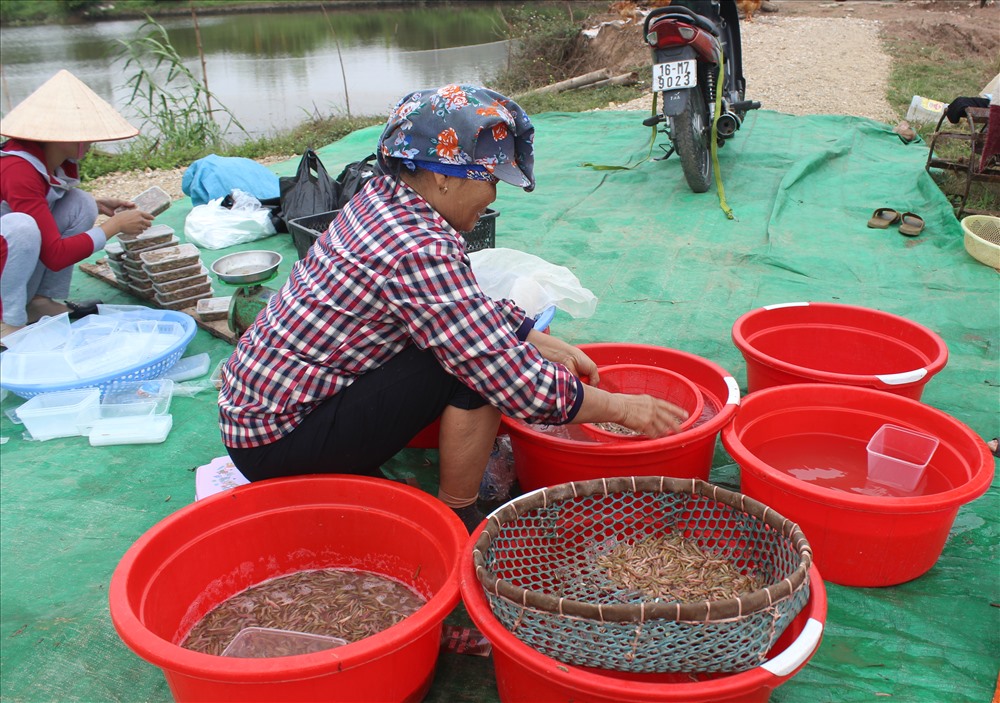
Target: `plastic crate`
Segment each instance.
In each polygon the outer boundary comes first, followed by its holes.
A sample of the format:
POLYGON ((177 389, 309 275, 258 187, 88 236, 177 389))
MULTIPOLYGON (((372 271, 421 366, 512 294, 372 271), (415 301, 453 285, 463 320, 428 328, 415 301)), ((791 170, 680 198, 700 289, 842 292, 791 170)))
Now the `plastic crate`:
POLYGON ((462 235, 466 243, 466 251, 470 253, 484 249, 495 248, 496 219, 499 215, 498 211, 491 209, 487 209, 479 219, 472 231, 462 235))
POLYGON ((304 258, 310 247, 327 229, 339 211, 335 210, 293 219, 288 222, 288 228, 299 259, 304 258))
MULTIPOLYGON (((335 210, 293 219, 288 222, 289 231, 299 259, 304 258, 310 247, 329 227, 339 210, 335 210)), ((499 215, 498 211, 488 208, 479 219, 472 231, 461 235, 466 243, 466 249, 469 253, 483 249, 495 248, 496 219, 499 215)))

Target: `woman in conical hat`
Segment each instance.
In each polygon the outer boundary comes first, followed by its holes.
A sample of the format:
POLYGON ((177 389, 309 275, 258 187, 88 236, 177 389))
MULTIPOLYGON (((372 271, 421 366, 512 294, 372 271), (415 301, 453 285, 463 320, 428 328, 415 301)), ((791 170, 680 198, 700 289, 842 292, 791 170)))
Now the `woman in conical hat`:
POLYGON ((137 210, 132 202, 115 199, 96 199, 79 187, 78 163, 93 142, 122 140, 139 134, 115 109, 65 69, 46 82, 0 121, 0 135, 9 138, 0 145, 0 308, 6 332, 45 317, 65 312, 80 313, 80 306, 55 301, 68 296, 73 266, 104 247, 109 238, 119 234, 139 234, 151 225, 153 216, 137 210), (109 216, 101 225, 95 225, 99 213, 109 216))

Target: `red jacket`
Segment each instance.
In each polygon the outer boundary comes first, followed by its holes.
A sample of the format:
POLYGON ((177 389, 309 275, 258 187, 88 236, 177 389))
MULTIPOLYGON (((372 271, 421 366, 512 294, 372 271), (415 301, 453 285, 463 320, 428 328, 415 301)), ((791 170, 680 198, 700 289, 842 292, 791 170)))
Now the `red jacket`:
MULTIPOLYGON (((50 208, 49 195, 53 185, 59 185, 60 181, 54 177, 45 175, 30 161, 15 154, 21 152, 33 156, 44 165, 44 153, 40 143, 10 139, 0 147, 7 155, 0 156, 0 199, 3 203, 3 213, 18 212, 30 215, 38 225, 41 233, 40 259, 50 270, 60 270, 85 259, 95 252, 95 243, 89 234, 83 232, 63 238, 56 225, 50 208)), ((70 185, 78 181, 78 167, 74 161, 66 160, 60 168, 70 185)), ((0 248, 0 273, 6 264, 7 253, 5 242, 0 248)))

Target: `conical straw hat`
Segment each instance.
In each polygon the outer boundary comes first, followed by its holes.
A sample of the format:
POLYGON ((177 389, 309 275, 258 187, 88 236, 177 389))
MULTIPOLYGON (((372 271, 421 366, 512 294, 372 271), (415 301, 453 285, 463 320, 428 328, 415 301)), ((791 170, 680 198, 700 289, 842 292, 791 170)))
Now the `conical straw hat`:
POLYGON ((68 71, 61 70, 13 109, 0 123, 0 135, 42 142, 91 142, 119 140, 137 136, 138 130, 126 121, 114 108, 68 71))

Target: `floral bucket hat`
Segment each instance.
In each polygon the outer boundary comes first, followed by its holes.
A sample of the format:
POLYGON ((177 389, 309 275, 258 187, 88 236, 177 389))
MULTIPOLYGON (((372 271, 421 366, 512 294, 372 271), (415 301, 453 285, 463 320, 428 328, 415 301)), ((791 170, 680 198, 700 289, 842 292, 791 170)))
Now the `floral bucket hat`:
POLYGON ((491 176, 530 192, 535 186, 533 171, 533 144, 534 128, 525 112, 511 99, 483 87, 453 84, 436 89, 426 89, 410 93, 400 100, 392 112, 379 140, 377 153, 380 165, 387 170, 389 158, 398 158, 421 166, 420 162, 453 166, 467 166, 464 177, 486 179, 491 176))

